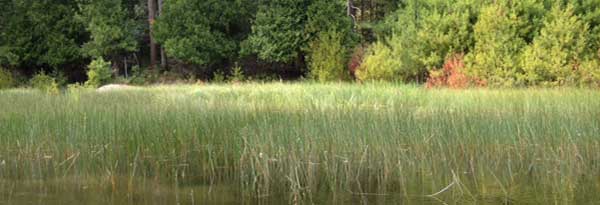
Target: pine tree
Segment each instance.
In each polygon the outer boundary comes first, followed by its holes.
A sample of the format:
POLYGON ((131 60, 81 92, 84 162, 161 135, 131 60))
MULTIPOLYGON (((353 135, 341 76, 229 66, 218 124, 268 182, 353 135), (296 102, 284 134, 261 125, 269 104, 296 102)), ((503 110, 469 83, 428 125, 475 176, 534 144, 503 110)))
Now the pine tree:
POLYGON ((138 30, 136 23, 129 15, 123 5, 122 0, 87 0, 80 5, 80 10, 77 19, 83 24, 90 35, 90 41, 86 42, 82 47, 83 54, 95 58, 103 57, 109 59, 114 58, 118 55, 123 53, 136 51, 138 47, 135 34, 138 30))
POLYGON ((310 76, 315 79, 321 82, 334 81, 340 81, 349 79, 349 73, 346 67, 346 62, 348 58, 348 48, 344 47, 344 41, 342 33, 333 30, 325 32, 319 32, 318 38, 310 43, 310 51, 309 60, 310 76))
POLYGON ((517 78, 522 72, 518 65, 518 58, 522 48, 526 45, 526 41, 519 36, 520 26, 523 20, 514 12, 514 7, 504 4, 492 4, 482 9, 478 21, 474 27, 475 48, 466 56, 466 69, 469 74, 479 79, 484 80, 490 85, 511 86, 517 84, 517 78))
POLYGON ((351 17, 346 13, 346 1, 342 0, 315 0, 309 7, 307 16, 309 16, 304 30, 305 34, 310 41, 309 46, 306 50, 309 69, 312 77, 320 81, 337 81, 349 79, 349 73, 345 66, 348 59, 350 49, 356 44, 358 37, 354 31, 351 17))
POLYGON ((541 31, 540 35, 535 38, 533 44, 527 47, 522 55, 520 63, 525 72, 524 78, 530 85, 555 85, 574 84, 578 78, 576 70, 591 52, 587 49, 588 37, 588 25, 582 21, 579 17, 574 14, 574 7, 570 4, 565 7, 556 3, 546 18, 543 29, 541 31))
POLYGON ((600 50, 600 0, 578 0, 575 9, 575 13, 581 17, 581 20, 589 25, 589 44, 588 44, 593 51, 596 52, 600 50))
POLYGON ((305 27, 304 32, 310 42, 318 37, 319 33, 333 31, 340 33, 342 37, 343 44, 350 47, 356 42, 358 37, 354 31, 351 17, 346 13, 346 0, 313 0, 313 3, 309 7, 307 11, 307 21, 305 27))
POLYGON ((385 25, 380 28, 380 33, 387 36, 380 36, 380 40, 388 43, 391 50, 398 59, 392 59, 395 61, 401 61, 398 74, 403 75, 398 77, 399 79, 417 81, 423 81, 429 70, 439 69, 447 57, 456 53, 462 53, 467 51, 473 45, 471 20, 474 15, 474 8, 478 3, 468 3, 468 0, 453 0, 449 1, 431 0, 409 0, 397 11, 385 21, 385 25))
POLYGON ((1 10, 2 19, 0 21, 0 64, 11 65, 11 67, 16 67, 30 69, 37 67, 61 68, 63 65, 77 61, 81 59, 79 46, 84 38, 82 25, 74 19, 75 11, 77 7, 77 1, 48 0, 44 1, 34 0, 14 0, 9 2, 3 2, 1 10))
POLYGON ((245 38, 243 24, 249 24, 249 16, 247 12, 253 1, 247 0, 205 0, 201 1, 191 0, 171 0, 164 4, 162 9, 163 13, 159 16, 155 24, 155 29, 153 34, 156 39, 165 49, 167 55, 183 62, 201 65, 210 65, 225 59, 231 59, 235 58, 241 39, 245 38))
POLYGON ((307 9, 310 4, 309 0, 268 0, 264 1, 260 1, 254 24, 252 26, 252 33, 244 44, 244 54, 257 54, 260 59, 271 62, 289 63, 299 59, 303 56, 302 52, 302 48, 306 47, 308 39, 304 31, 307 20, 307 9))

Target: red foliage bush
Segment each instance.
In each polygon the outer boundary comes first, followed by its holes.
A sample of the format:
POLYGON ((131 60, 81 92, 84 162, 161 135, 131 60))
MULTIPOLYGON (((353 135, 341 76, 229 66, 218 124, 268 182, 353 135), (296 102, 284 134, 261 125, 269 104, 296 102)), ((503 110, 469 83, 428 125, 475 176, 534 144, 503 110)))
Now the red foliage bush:
POLYGON ((445 87, 460 89, 466 88, 472 85, 477 86, 485 86, 485 81, 469 77, 464 72, 464 54, 456 54, 446 59, 446 60, 443 66, 443 69, 439 70, 430 71, 429 77, 426 84, 426 88, 445 87))
POLYGON ((367 50, 366 46, 362 45, 358 45, 360 46, 355 47, 352 54, 350 59, 348 63, 348 69, 350 73, 353 77, 356 77, 355 74, 357 70, 361 65, 365 56, 366 50, 367 50))

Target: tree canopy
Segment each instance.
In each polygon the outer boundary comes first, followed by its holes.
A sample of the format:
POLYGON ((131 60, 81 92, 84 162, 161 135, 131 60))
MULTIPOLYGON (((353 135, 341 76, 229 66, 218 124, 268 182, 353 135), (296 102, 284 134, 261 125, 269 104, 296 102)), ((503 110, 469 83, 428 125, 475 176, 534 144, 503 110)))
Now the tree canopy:
POLYGON ((221 75, 247 73, 264 77, 276 73, 278 69, 295 74, 295 78, 308 77, 321 81, 351 80, 353 76, 361 80, 379 80, 423 83, 451 64, 460 66, 466 79, 477 79, 478 83, 490 86, 519 86, 600 85, 600 0, 406 0, 134 0, 2 0, 0 6, 0 67, 4 76, 16 75, 19 80, 11 79, 10 84, 18 84, 38 73, 47 73, 57 78, 66 76, 69 82, 84 82, 92 61, 106 60, 110 66, 113 77, 160 76, 167 71, 180 77, 209 79, 221 75), (156 67, 158 50, 161 55, 161 67, 156 67))

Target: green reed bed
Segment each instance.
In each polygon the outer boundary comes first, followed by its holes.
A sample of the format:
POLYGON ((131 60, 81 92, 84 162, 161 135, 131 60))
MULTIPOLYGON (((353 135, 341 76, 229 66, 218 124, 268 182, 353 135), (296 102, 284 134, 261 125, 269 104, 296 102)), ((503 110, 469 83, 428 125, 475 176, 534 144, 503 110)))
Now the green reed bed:
MULTIPOLYGON (((471 90, 428 90, 416 87, 385 84, 354 85, 350 84, 245 84, 241 85, 167 86, 99 93, 92 90, 72 90, 59 95, 49 95, 30 90, 12 90, 0 92, 0 182, 55 181, 59 179, 75 179, 115 191, 121 186, 131 193, 150 182, 176 185, 181 187, 230 185, 240 198, 260 199, 279 198, 291 203, 324 201, 346 196, 361 200, 431 200, 449 203, 554 203, 600 203, 600 179, 600 91, 569 89, 471 90)), ((3 185, 0 192, 11 189, 3 185)))

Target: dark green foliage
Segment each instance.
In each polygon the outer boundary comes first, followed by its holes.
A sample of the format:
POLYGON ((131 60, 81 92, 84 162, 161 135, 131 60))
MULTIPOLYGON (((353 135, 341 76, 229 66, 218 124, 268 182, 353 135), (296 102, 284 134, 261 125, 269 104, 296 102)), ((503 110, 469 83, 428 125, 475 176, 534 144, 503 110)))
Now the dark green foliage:
POLYGON ((165 4, 163 9, 163 13, 159 18, 155 25, 155 31, 154 35, 159 43, 163 44, 169 56, 176 58, 183 61, 203 65, 209 64, 221 59, 231 56, 235 52, 236 44, 234 40, 227 34, 229 28, 235 17, 236 7, 233 6, 233 1, 211 0, 206 1, 184 0, 173 0, 165 4))
POLYGON ((81 55, 79 49, 79 45, 82 40, 83 27, 74 17, 77 6, 77 1, 51 0, 14 0, 9 2, 3 3, 1 12, 2 17, 0 29, 0 64, 10 65, 15 67, 32 66, 48 66, 56 68, 65 64, 79 59, 81 55))
POLYGON ((248 14, 251 10, 250 5, 254 2, 247 0, 205 0, 201 1, 193 0, 172 0, 166 2, 163 9, 163 13, 157 20, 154 34, 158 42, 164 46, 168 55, 186 62, 202 65, 206 65, 217 62, 224 59, 230 59, 235 57, 241 40, 244 36, 245 30, 249 20, 248 14))
POLYGON ((83 45, 82 49, 82 53, 87 56, 96 57, 109 57, 124 52, 129 52, 136 51, 138 48, 136 37, 135 35, 139 29, 140 25, 135 23, 134 19, 129 17, 127 11, 124 7, 122 0, 81 0, 80 9, 79 13, 76 17, 85 27, 86 31, 90 33, 90 40, 83 45))
POLYGON ((308 13, 308 19, 305 30, 305 34, 310 41, 307 51, 310 73, 311 77, 321 82, 330 81, 337 81, 349 79, 349 72, 346 66, 350 49, 356 44, 358 37, 354 31, 351 17, 345 12, 346 7, 346 0, 338 0, 334 1, 328 0, 316 0, 309 6, 308 13))
MULTIPOLYGON (((163 0, 156 22, 149 18, 148 0, 0 0, 0 66, 9 69, 14 76, 30 77, 43 69, 59 80, 58 84, 85 80, 86 66, 89 61, 100 57, 107 60, 116 71, 126 71, 133 65, 143 68, 149 63, 156 63, 158 50, 148 42, 157 42, 167 54, 161 59, 169 73, 181 73, 173 76, 193 76, 202 79, 210 78, 216 70, 231 70, 235 64, 250 75, 311 76, 322 81, 345 79, 349 69, 361 80, 385 80, 409 82, 425 82, 430 73, 440 72, 445 60, 453 56, 464 56, 464 74, 492 86, 553 85, 599 85, 600 43, 600 0, 351 0, 163 0), (367 55, 351 61, 352 69, 346 68, 349 51, 360 42, 366 47, 375 41, 367 55)), ((158 70, 154 76, 158 80, 165 74, 158 70)))
POLYGON ((351 17, 349 17, 345 11, 346 9, 346 0, 313 0, 313 3, 308 7, 307 16, 308 19, 305 28, 305 34, 311 41, 317 38, 320 32, 324 32, 335 31, 340 33, 344 46, 351 47, 357 40, 358 36, 353 31, 353 26, 351 17))
POLYGON ((301 50, 306 44, 308 40, 304 30, 307 19, 307 10, 310 4, 310 0, 279 0, 275 1, 260 1, 255 21, 252 26, 252 33, 245 43, 243 53, 247 54, 256 53, 260 59, 267 61, 288 63, 300 58, 302 54, 301 50))

